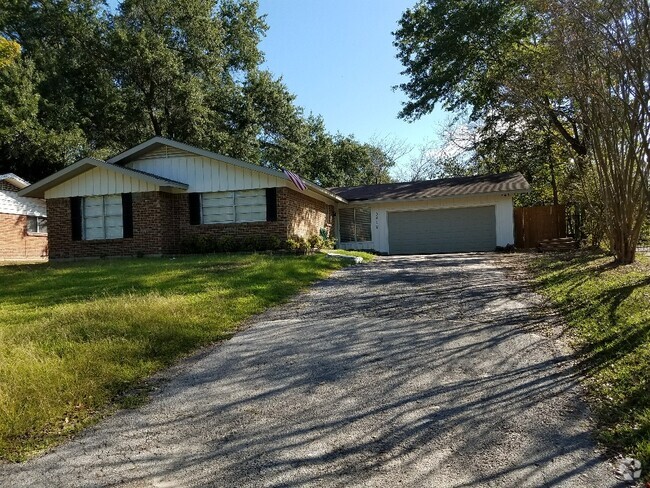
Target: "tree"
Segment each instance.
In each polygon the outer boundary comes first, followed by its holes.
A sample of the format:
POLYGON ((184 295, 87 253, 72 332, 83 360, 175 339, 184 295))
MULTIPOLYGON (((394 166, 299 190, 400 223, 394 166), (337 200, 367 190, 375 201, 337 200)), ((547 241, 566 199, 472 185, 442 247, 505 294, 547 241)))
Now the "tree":
MULTIPOLYGON (((362 144, 350 135, 346 136, 339 133, 332 135, 326 130, 323 118, 319 116, 310 115, 304 119, 303 138, 299 145, 300 149, 295 160, 289 163, 285 163, 285 167, 325 187, 354 186, 372 183, 377 177, 377 170, 371 159, 371 153, 367 144, 362 144)), ((382 181, 388 180, 388 173, 379 176, 382 181)))
POLYGON ((437 140, 422 144, 399 174, 399 179, 411 181, 489 173, 521 172, 531 184, 531 192, 515 196, 516 200, 519 204, 530 205, 560 204, 561 195, 571 195, 575 190, 568 188, 570 176, 563 161, 568 158, 565 146, 553 143, 547 131, 542 132, 539 126, 533 124, 529 125, 522 120, 490 126, 483 121, 470 121, 462 113, 448 120, 442 127, 437 140))
POLYGON ((120 4, 118 14, 112 18, 113 27, 110 32, 110 44, 113 74, 125 100, 130 131, 125 131, 124 145, 131 145, 149 135, 165 136, 212 149, 218 145, 223 153, 242 157, 242 139, 246 139, 247 111, 240 108, 244 103, 243 84, 236 77, 246 79, 251 71, 255 70, 262 56, 256 48, 265 26, 255 14, 255 5, 251 2, 216 2, 212 0, 191 0, 183 2, 168 0, 126 0, 120 4))
POLYGON ((639 156, 646 151, 648 71, 646 44, 648 15, 646 0, 615 0, 606 4, 598 0, 559 0, 552 2, 494 0, 478 3, 467 0, 422 0, 412 9, 405 11, 396 34, 395 44, 410 81, 400 86, 410 98, 400 115, 410 120, 430 111, 437 102, 454 110, 469 109, 471 121, 480 123, 478 155, 492 154, 497 167, 516 154, 526 175, 543 180, 548 173, 554 201, 559 201, 558 180, 568 180, 571 175, 580 175, 584 188, 595 178, 599 201, 606 202, 604 208, 611 247, 619 263, 634 261, 638 220, 647 207, 647 154, 642 161, 639 156), (597 62, 584 62, 594 55, 597 62), (613 109, 606 115, 610 103, 613 109))
POLYGON ((413 120, 431 111, 437 103, 451 111, 469 110, 470 121, 507 118, 507 113, 515 109, 520 114, 535 115, 539 122, 549 124, 580 154, 585 154, 584 135, 571 100, 558 92, 554 58, 545 40, 545 4, 536 0, 491 0, 483 2, 468 0, 420 0, 415 6, 404 13, 394 34, 398 57, 406 69, 401 73, 408 76, 408 81, 399 85, 409 98, 399 115, 404 119, 413 120))
POLYGON ((373 170, 373 179, 370 183, 376 184, 387 183, 391 181, 389 174, 390 169, 394 167, 399 160, 411 152, 412 148, 406 141, 398 138, 386 135, 382 136, 374 135, 366 146, 368 151, 373 170))
POLYGON ((77 131, 60 132, 44 125, 39 118, 39 105, 41 101, 35 86, 38 80, 33 63, 20 57, 21 49, 19 43, 0 38, 0 46, 4 47, 4 61, 0 67, 0 141, 0 173, 12 172, 32 181, 42 178, 58 168, 57 163, 60 159, 69 159, 75 156, 74 151, 83 141, 82 135, 77 131))
POLYGON ((561 0, 555 6, 563 12, 554 16, 554 40, 564 59, 566 72, 565 91, 571 94, 580 110, 590 135, 588 143, 591 157, 583 160, 579 166, 585 178, 595 178, 597 201, 591 203, 605 212, 604 227, 618 262, 625 264, 633 262, 640 233, 650 210, 650 200, 648 190, 650 175, 650 138, 650 36, 648 25, 650 18, 650 8, 646 0, 620 0, 613 2, 586 0, 567 1, 561 0))
MULTIPOLYGON (((110 147, 123 122, 117 115, 123 112, 119 97, 119 90, 110 74, 110 58, 107 46, 107 35, 109 24, 103 0, 44 0, 37 2, 20 2, 0 0, 0 33, 20 43, 24 59, 32 64, 35 77, 34 87, 39 96, 38 118, 45 127, 60 133, 81 131, 85 137, 80 147, 71 152, 89 154, 100 148, 110 147)), ((59 159, 55 164, 60 168, 71 161, 59 159)))
POLYGON ((0 165, 36 180, 85 155, 106 158, 157 134, 263 165, 293 168, 311 178, 334 185, 370 180, 369 159, 365 146, 352 137, 329 134, 315 118, 306 117, 281 79, 260 68, 263 57, 258 45, 267 28, 254 0, 122 0, 114 14, 106 9, 103 0, 41 0, 37 2, 0 1, 0 63, 8 63, 8 57, 19 61, 0 75, 0 112, 6 115, 0 123, 0 165))
POLYGON ((17 42, 6 39, 0 35, 0 69, 2 69, 13 64, 20 55, 20 46, 17 42))
POLYGON ((122 140, 125 146, 137 143, 149 132, 210 149, 251 162, 277 168, 286 167, 324 185, 341 185, 364 180, 368 164, 366 149, 351 137, 333 136, 326 132, 322 118, 303 118, 302 109, 294 104, 295 98, 281 81, 259 67, 263 57, 258 44, 267 27, 257 12, 257 3, 250 0, 190 0, 183 2, 168 0, 125 0, 113 20, 114 24, 111 39, 118 84, 126 100, 128 126, 133 130, 122 140))

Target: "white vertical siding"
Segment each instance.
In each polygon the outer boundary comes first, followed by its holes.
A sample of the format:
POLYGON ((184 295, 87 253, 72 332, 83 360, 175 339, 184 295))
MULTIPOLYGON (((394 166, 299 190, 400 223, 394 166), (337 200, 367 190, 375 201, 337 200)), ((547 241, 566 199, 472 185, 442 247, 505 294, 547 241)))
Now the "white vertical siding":
POLYGON ((163 148, 158 148, 128 163, 127 167, 184 183, 189 185, 188 192, 211 192, 241 190, 274 187, 288 186, 286 180, 251 169, 244 168, 221 161, 170 148, 167 153, 163 148))
POLYGON ((45 192, 45 199, 81 196, 87 196, 136 192, 157 191, 160 187, 149 182, 101 167, 97 167, 70 179, 57 186, 50 189, 45 192))
MULTIPOLYGON (((262 172, 255 169, 244 168, 222 161, 197 155, 167 146, 163 146, 149 152, 128 163, 126 167, 176 181, 188 184, 187 192, 210 192, 244 190, 277 187, 287 187, 293 190, 297 190, 287 179, 262 172)), ((93 169, 72 178, 45 192, 45 198, 54 198, 135 192, 154 191, 160 190, 158 185, 101 167, 93 169)), ((329 204, 333 203, 331 199, 311 190, 306 190, 306 195, 329 204)))
POLYGON ((412 201, 377 203, 370 204, 372 217, 372 240, 367 242, 338 243, 341 249, 371 249, 383 253, 389 253, 389 243, 388 212, 467 207, 491 205, 495 207, 496 231, 497 246, 503 246, 514 243, 514 224, 512 196, 508 195, 479 195, 475 196, 456 197, 423 201, 412 201))

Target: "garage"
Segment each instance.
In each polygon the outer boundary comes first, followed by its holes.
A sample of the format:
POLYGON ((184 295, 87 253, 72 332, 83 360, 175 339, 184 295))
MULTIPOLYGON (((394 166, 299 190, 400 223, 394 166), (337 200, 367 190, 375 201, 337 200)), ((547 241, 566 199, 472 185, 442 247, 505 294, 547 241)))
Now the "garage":
POLYGON ((388 212, 389 254, 415 254, 461 252, 484 251, 493 251, 496 245, 496 238, 495 207, 491 206, 394 212, 388 212))
POLYGON ((330 189, 348 202, 337 207, 337 244, 340 248, 370 250, 390 255, 467 252, 493 252, 497 246, 504 247, 514 242, 513 197, 517 194, 529 192, 530 186, 521 173, 505 173, 501 174, 446 178, 435 180, 391 183, 330 189))

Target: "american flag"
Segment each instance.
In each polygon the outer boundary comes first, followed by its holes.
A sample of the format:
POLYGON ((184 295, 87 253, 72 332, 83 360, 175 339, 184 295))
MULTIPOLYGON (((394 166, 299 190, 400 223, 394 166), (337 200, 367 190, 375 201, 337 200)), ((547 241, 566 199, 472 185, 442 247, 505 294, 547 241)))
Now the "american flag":
POLYGON ((288 170, 284 169, 283 170, 284 174, 289 178, 296 187, 302 191, 304 191, 308 188, 306 186, 300 177, 300 176, 288 170))

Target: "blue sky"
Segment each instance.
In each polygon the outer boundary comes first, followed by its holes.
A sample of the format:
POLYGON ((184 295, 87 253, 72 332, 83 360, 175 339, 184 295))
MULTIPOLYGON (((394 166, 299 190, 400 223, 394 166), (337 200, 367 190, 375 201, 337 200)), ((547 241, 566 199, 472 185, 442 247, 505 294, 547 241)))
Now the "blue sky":
POLYGON ((393 91, 391 87, 403 81, 401 64, 395 57, 392 34, 403 11, 414 4, 416 0, 260 0, 260 13, 265 14, 269 29, 261 47, 266 55, 266 67, 276 75, 281 76, 288 87, 297 97, 297 103, 307 111, 322 115, 329 130, 353 135, 365 142, 373 136, 394 136, 415 145, 436 138, 438 127, 447 117, 441 109, 411 124, 396 118, 405 96, 401 91, 393 91))

